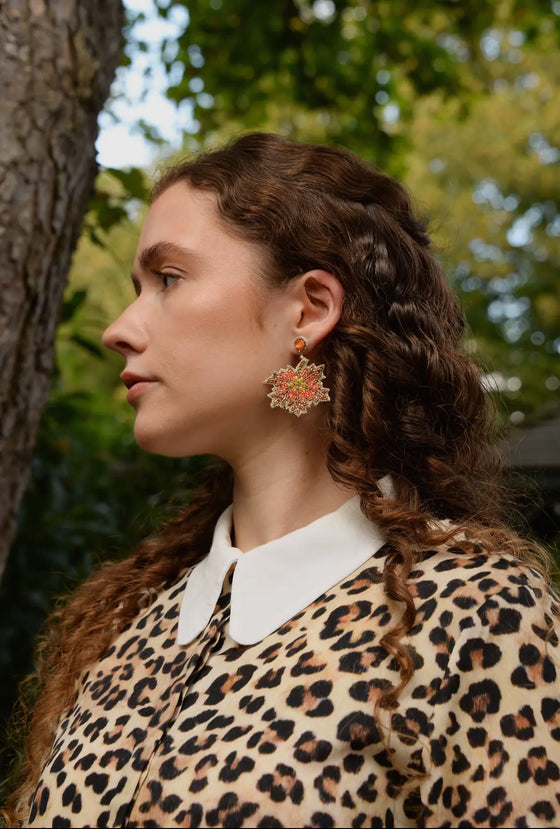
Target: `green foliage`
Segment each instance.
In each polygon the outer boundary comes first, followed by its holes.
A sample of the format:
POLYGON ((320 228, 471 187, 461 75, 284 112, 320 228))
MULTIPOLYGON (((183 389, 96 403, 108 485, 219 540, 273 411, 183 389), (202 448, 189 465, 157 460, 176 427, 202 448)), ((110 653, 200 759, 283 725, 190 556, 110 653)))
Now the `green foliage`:
POLYGON ((105 174, 109 174, 112 178, 117 180, 122 186, 125 199, 127 203, 132 199, 136 199, 142 202, 148 201, 149 195, 149 188, 147 185, 145 173, 141 170, 136 168, 125 170, 114 168, 105 168, 105 174))
POLYGON ((340 143, 393 172, 400 172, 410 137, 409 125, 420 98, 436 91, 459 100, 468 112, 469 99, 487 89, 487 70, 481 54, 481 36, 494 29, 508 28, 521 32, 528 43, 539 40, 543 23, 554 19, 549 1, 516 2, 512 0, 455 2, 395 0, 267 0, 266 4, 243 0, 191 0, 187 2, 159 2, 160 15, 169 17, 177 6, 188 6, 189 25, 179 38, 162 43, 162 56, 172 79, 168 94, 175 102, 191 101, 200 134, 206 142, 238 131, 253 129, 272 129, 293 138, 340 143))
POLYGON ((421 103, 412 125, 413 147, 409 157, 408 183, 434 218, 438 248, 463 302, 471 331, 467 346, 483 365, 494 370, 494 386, 498 388, 506 411, 518 424, 526 413, 547 410, 556 404, 560 384, 557 355, 560 351, 560 294, 558 290, 558 271, 560 267, 560 215, 558 197, 560 148, 556 146, 560 132, 560 110, 555 92, 560 81, 560 59, 551 38, 541 37, 539 52, 516 48, 513 61, 508 37, 501 38, 502 56, 492 63, 492 91, 472 102, 468 119, 458 120, 456 103, 435 95, 421 103))
POLYGON ((89 203, 89 209, 84 224, 83 233, 88 235, 91 241, 103 248, 107 248, 107 240, 105 234, 109 233, 113 228, 126 223, 130 216, 137 213, 141 205, 149 201, 150 189, 145 172, 137 168, 122 170, 115 168, 105 168, 102 174, 97 180, 95 191, 89 203))

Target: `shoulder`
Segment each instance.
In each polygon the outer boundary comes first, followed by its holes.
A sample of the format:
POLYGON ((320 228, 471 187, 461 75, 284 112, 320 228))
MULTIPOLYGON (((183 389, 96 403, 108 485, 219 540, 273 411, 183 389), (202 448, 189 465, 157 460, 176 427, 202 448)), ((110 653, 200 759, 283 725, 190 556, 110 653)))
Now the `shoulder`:
MULTIPOLYGON (((432 698, 432 702, 448 705, 451 698, 458 698, 471 727, 477 725, 494 709, 503 717, 531 708, 531 716, 546 709, 548 698, 557 697, 560 674, 560 607, 557 595, 540 573, 509 555, 485 553, 479 545, 461 542, 445 549, 430 552, 411 575, 410 589, 415 596, 416 620, 407 637, 409 646, 423 657, 423 668, 414 679, 421 687, 416 689, 416 694, 432 698), (440 677, 434 683, 433 668, 440 677)), ((560 709, 554 705, 553 715, 557 716, 560 709)))
POLYGON ((415 599, 433 598, 441 608, 447 607, 449 611, 461 616, 471 617, 475 614, 489 622, 492 608, 504 608, 504 618, 518 618, 532 608, 537 613, 560 613, 558 595, 542 573, 511 555, 497 551, 489 552, 475 541, 459 540, 448 545, 426 552, 409 575, 409 588, 415 599))
POLYGON ((470 675, 484 673, 487 680, 492 673, 494 682, 499 685, 512 683, 519 687, 534 687, 536 683, 546 686, 555 681, 560 670, 560 605, 558 597, 542 574, 508 554, 488 553, 475 543, 461 541, 446 548, 430 551, 411 573, 409 587, 416 604, 416 619, 407 636, 408 642, 420 655, 430 653, 435 664, 445 672, 454 669, 470 675))
POLYGON ((558 596, 539 572, 508 554, 485 551, 479 544, 462 541, 428 553, 411 574, 410 585, 418 609, 414 627, 408 633, 407 644, 418 655, 419 667, 405 693, 405 715, 409 720, 418 708, 427 718, 424 762, 434 773, 422 782, 421 789, 429 806, 427 826, 451 825, 460 816, 470 825, 487 825, 493 814, 500 812, 504 819, 495 825, 539 825, 541 816, 554 820, 560 774, 557 761, 560 738, 560 640, 558 596))

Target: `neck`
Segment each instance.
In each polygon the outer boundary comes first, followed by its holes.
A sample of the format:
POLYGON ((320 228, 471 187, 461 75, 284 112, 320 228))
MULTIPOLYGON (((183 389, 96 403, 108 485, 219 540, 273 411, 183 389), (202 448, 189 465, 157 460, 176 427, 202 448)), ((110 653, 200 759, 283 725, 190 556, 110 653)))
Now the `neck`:
POLYGON ((296 421, 293 425, 288 421, 284 432, 277 432, 275 436, 252 446, 249 452, 232 464, 235 474, 233 501, 234 545, 244 552, 292 532, 337 509, 354 495, 353 491, 335 482, 328 471, 326 464, 326 452, 320 429, 296 421))

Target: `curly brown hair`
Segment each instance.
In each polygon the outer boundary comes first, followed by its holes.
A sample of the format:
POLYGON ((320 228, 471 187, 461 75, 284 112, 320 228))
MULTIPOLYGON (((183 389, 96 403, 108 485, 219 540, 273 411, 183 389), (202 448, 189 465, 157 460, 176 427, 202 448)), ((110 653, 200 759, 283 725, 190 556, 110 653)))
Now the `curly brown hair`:
MULTIPOLYGON (((502 510, 499 455, 494 446, 494 427, 478 369, 459 349, 464 326, 463 313, 444 273, 432 252, 425 225, 414 214, 410 196, 399 183, 342 149, 290 142, 272 134, 248 134, 218 150, 201 154, 167 170, 155 187, 154 198, 177 181, 214 194, 219 217, 236 237, 259 245, 268 261, 264 279, 279 285, 317 267, 336 275, 346 292, 341 319, 322 345, 321 360, 326 363, 332 401, 326 415, 328 437, 327 464, 333 479, 358 491, 364 513, 384 530, 387 539, 384 587, 388 596, 402 603, 403 613, 397 625, 384 636, 381 644, 397 659, 402 674, 399 686, 387 690, 380 704, 390 706, 413 674, 412 657, 400 640, 413 624, 416 606, 407 585, 408 576, 425 551, 450 539, 457 530, 474 535, 486 550, 500 549, 539 566, 535 549, 506 527, 502 510), (390 497, 380 491, 376 481, 390 473, 394 489, 390 497)), ((101 567, 50 620, 34 682, 40 693, 29 720, 29 735, 21 782, 11 799, 11 819, 23 818, 60 718, 72 702, 80 672, 103 653, 113 639, 163 585, 172 584, 192 564, 207 554, 217 518, 232 498, 233 471, 223 463, 213 467, 187 507, 154 538, 144 541, 129 559, 101 567)))

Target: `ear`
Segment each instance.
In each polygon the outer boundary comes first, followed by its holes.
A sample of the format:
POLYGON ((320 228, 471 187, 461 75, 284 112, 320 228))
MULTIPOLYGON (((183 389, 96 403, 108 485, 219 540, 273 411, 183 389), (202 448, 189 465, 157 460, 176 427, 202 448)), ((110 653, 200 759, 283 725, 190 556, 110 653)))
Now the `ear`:
POLYGON ((338 279, 332 274, 326 271, 317 269, 305 273, 300 276, 292 283, 293 297, 296 301, 295 306, 297 313, 294 330, 294 337, 302 336, 308 340, 312 351, 332 331, 340 318, 344 297, 344 291, 338 279))

